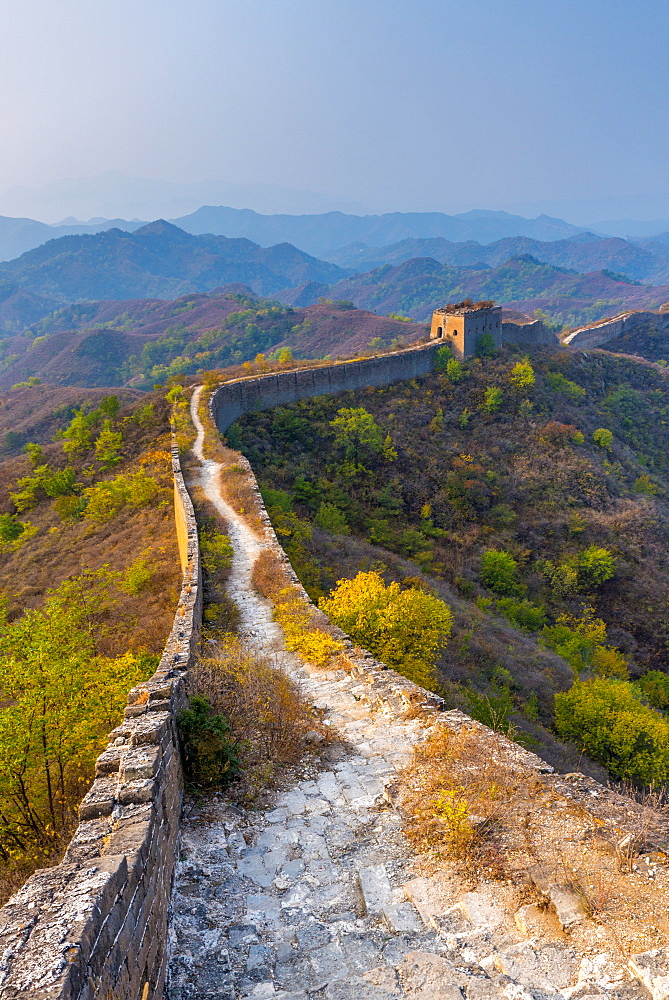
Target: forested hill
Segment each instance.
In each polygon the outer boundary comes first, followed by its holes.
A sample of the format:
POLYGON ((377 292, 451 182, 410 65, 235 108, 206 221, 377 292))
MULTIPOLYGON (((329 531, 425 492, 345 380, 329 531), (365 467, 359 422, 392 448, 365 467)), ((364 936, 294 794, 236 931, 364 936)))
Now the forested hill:
POLYGON ((172 301, 151 299, 74 304, 55 311, 25 332, 0 338, 0 387, 10 387, 33 376, 63 386, 130 386, 150 390, 156 382, 193 376, 198 370, 250 362, 261 352, 274 357, 284 350, 305 358, 358 354, 365 351, 387 349, 428 335, 425 325, 354 309, 350 303, 327 300, 306 308, 294 308, 259 299, 246 286, 234 285, 217 293, 188 295, 172 301))
POLYGON ((365 272, 387 264, 395 265, 417 257, 430 257, 447 264, 468 267, 495 267, 514 257, 531 256, 542 262, 584 273, 600 270, 608 270, 635 280, 656 284, 667 284, 669 280, 669 244, 660 240, 632 241, 614 237, 604 238, 589 234, 579 234, 568 239, 544 241, 522 236, 514 236, 483 245, 475 241, 453 242, 442 238, 424 239, 408 239, 383 247, 368 247, 358 244, 342 248, 327 258, 343 267, 365 272))
POLYGON ((0 280, 34 294, 64 302, 98 299, 126 299, 144 297, 175 298, 187 292, 203 292, 231 282, 243 282, 259 294, 266 295, 309 281, 332 283, 346 275, 337 265, 316 259, 288 244, 264 248, 245 239, 229 239, 223 236, 194 236, 160 219, 131 233, 115 229, 92 235, 65 236, 48 242, 11 261, 0 264, 0 280))
POLYGON ((312 400, 244 417, 227 432, 230 443, 247 454, 258 474, 273 521, 304 581, 315 596, 325 593, 340 579, 371 568, 400 581, 417 573, 457 609, 455 636, 441 662, 441 679, 456 704, 470 705, 477 697, 508 698, 529 720, 537 710, 545 723, 552 721, 553 693, 568 685, 567 676, 644 677, 648 671, 665 670, 669 636, 666 612, 669 595, 669 380, 653 366, 597 351, 586 356, 535 348, 527 357, 509 347, 498 356, 443 363, 443 370, 419 380, 312 400), (541 661, 541 649, 557 651, 563 670, 541 661))
POLYGON ((426 320, 439 305, 469 296, 475 299, 493 299, 509 308, 531 314, 539 308, 557 325, 578 326, 629 309, 657 309, 669 299, 669 285, 642 285, 623 276, 600 270, 585 274, 548 264, 526 255, 513 258, 493 267, 481 265, 462 267, 440 262, 430 257, 414 258, 395 265, 387 264, 374 270, 347 278, 332 286, 328 294, 335 298, 351 299, 358 307, 385 313, 396 312, 405 314, 417 320, 426 320))

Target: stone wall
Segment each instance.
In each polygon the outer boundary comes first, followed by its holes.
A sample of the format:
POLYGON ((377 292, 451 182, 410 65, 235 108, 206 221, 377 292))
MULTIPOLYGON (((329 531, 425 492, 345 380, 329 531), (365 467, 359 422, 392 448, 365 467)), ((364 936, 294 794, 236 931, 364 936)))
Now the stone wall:
POLYGON ((178 452, 173 449, 176 515, 182 560, 185 564, 183 584, 174 624, 156 674, 130 692, 123 722, 110 734, 109 743, 96 762, 96 779, 80 806, 80 823, 60 865, 36 872, 0 911, 0 999, 9 1000, 159 1000, 163 995, 166 960, 167 914, 176 854, 183 783, 176 733, 176 712, 185 705, 184 675, 192 661, 200 633, 202 602, 200 561, 194 511, 181 474, 178 452))
POLYGON ((533 322, 522 324, 506 321, 502 323, 502 342, 507 342, 541 346, 559 346, 559 341, 556 334, 539 319, 533 322))
POLYGON ((245 412, 266 409, 318 395, 339 393, 364 387, 387 385, 397 381, 421 376, 430 372, 434 364, 434 355, 442 344, 432 343, 382 356, 335 363, 318 367, 245 378, 224 384, 212 394, 211 413, 221 433, 245 412))
POLYGON ((648 324, 652 324, 657 330, 669 330, 669 312, 663 313, 651 311, 634 312, 622 313, 615 317, 608 318, 599 323, 594 324, 571 331, 564 339, 563 343, 567 346, 583 349, 592 349, 603 345, 616 338, 648 324))

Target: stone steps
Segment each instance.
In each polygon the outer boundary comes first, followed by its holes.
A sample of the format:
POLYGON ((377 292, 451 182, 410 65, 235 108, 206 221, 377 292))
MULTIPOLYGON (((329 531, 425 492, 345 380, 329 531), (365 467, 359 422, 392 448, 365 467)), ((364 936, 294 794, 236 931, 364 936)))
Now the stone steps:
POLYGON ((321 772, 315 780, 303 781, 278 796, 274 808, 263 813, 240 813, 219 799, 191 813, 185 828, 174 897, 169 1000, 200 1000, 205 997, 345 1000, 481 1000, 498 997, 510 1000, 577 1000, 599 997, 630 1000, 649 996, 619 964, 602 955, 583 958, 570 946, 569 941, 542 940, 542 912, 525 905, 520 920, 485 892, 465 892, 454 905, 443 891, 439 877, 413 876, 411 852, 402 834, 400 817, 381 795, 387 777, 396 775, 384 756, 349 755, 321 772))

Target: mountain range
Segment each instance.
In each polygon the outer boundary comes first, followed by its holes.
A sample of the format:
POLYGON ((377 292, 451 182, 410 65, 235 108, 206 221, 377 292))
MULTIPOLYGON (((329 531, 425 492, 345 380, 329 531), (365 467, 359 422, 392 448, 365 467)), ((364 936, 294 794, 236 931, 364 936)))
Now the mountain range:
POLYGON ((330 287, 328 294, 335 299, 350 299, 357 307, 385 314, 400 313, 418 321, 427 320, 437 306, 463 298, 492 299, 510 308, 531 314, 538 309, 547 314, 552 321, 575 327, 627 309, 657 309, 669 299, 669 285, 642 285, 603 269, 583 274, 541 262, 530 255, 511 258, 494 267, 459 267, 442 263, 432 258, 413 258, 394 266, 388 265, 347 278, 330 287))
MULTIPOLYGON (((393 213, 364 216, 346 214, 340 211, 307 215, 264 215, 251 210, 226 207, 201 207, 197 211, 168 220, 192 235, 220 235, 250 239, 263 246, 288 242, 313 255, 325 257, 352 243, 362 242, 370 246, 381 246, 407 239, 442 238, 455 241, 472 240, 483 243, 519 235, 540 240, 558 240, 583 232, 583 228, 546 216, 530 219, 502 212, 476 211, 454 216, 438 213, 393 213)), ((132 232, 147 224, 136 219, 93 219, 86 223, 69 218, 59 225, 50 225, 30 219, 0 216, 0 260, 9 260, 51 239, 66 235, 95 233, 114 228, 132 232)))
POLYGON ((617 238, 601 239, 588 234, 555 241, 538 241, 523 237, 509 238, 486 245, 467 241, 455 244, 440 238, 402 241, 376 250, 360 249, 337 255, 342 264, 357 260, 356 269, 314 257, 288 243, 263 248, 247 239, 210 235, 194 236, 161 219, 129 233, 116 228, 96 234, 71 235, 52 240, 0 266, 0 330, 8 336, 25 330, 69 303, 108 300, 173 300, 188 294, 209 292, 231 284, 242 286, 248 295, 269 297, 291 307, 306 308, 322 299, 349 300, 354 306, 382 314, 399 313, 419 322, 427 320, 436 306, 467 297, 490 298, 528 314, 540 309, 556 323, 577 326, 629 308, 657 308, 669 299, 669 243, 648 241, 643 247, 617 238), (629 273, 646 278, 650 274, 659 284, 643 284, 629 273))
POLYGON ((308 281, 333 283, 348 273, 334 264, 314 258, 288 244, 263 248, 246 239, 229 239, 223 236, 194 236, 160 219, 129 234, 117 228, 92 235, 65 236, 48 242, 0 266, 0 280, 60 303, 93 299, 175 298, 187 292, 208 291, 217 286, 242 281, 260 295, 271 295, 283 289, 308 281))
POLYGON ((507 238, 485 245, 473 241, 453 242, 441 238, 425 239, 407 239, 385 247, 372 247, 355 244, 347 246, 327 258, 344 268, 353 269, 360 272, 372 270, 387 264, 395 265, 417 257, 431 257, 442 263, 458 266, 479 268, 497 266, 510 258, 529 255, 542 262, 584 273, 597 270, 608 270, 632 279, 658 284, 669 283, 669 233, 654 240, 647 239, 634 242, 615 237, 603 238, 591 233, 583 233, 563 240, 543 241, 521 236, 507 238))

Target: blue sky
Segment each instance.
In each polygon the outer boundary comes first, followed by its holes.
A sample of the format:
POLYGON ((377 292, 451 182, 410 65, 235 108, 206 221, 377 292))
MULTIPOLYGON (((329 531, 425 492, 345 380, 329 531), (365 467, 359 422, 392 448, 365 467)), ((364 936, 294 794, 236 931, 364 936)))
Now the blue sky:
POLYGON ((184 183, 213 178, 234 184, 267 185, 319 192, 370 211, 499 208, 531 214, 544 210, 580 221, 619 217, 669 215, 669 79, 669 2, 663 0, 286 0, 0 0, 0 137, 0 191, 13 186, 38 187, 63 177, 87 177, 115 169, 128 175, 184 183))

